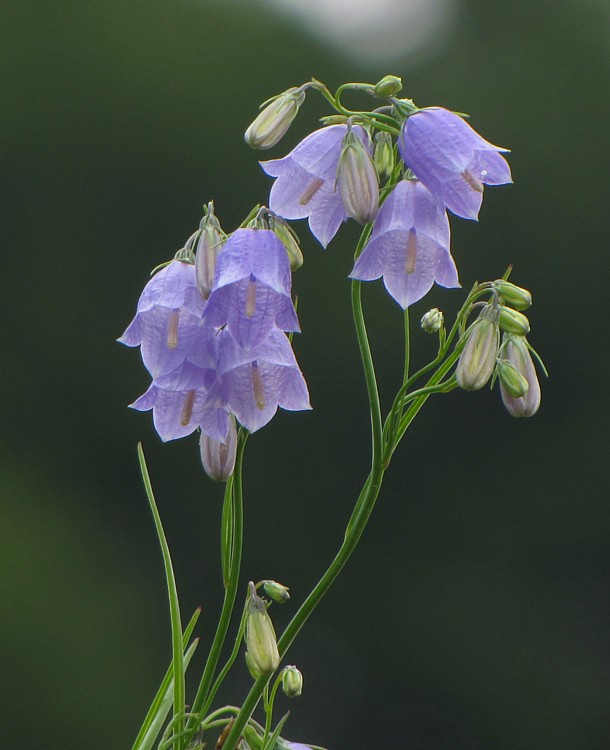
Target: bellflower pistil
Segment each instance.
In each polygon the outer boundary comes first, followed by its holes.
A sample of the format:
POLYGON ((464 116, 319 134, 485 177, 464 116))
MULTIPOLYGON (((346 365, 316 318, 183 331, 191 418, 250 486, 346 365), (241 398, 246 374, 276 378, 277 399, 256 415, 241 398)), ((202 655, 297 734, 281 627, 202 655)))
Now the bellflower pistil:
POLYGON ((463 218, 476 220, 482 203, 484 186, 512 183, 510 168, 501 153, 509 150, 489 143, 473 130, 460 116, 443 108, 437 107, 417 111, 405 121, 399 141, 399 149, 403 160, 416 176, 450 211, 463 218))
POLYGON ((350 274, 351 278, 369 281, 383 276, 384 283, 389 293, 404 309, 420 299, 429 291, 434 282, 446 287, 459 287, 458 276, 454 261, 449 252, 450 240, 450 231, 448 219, 441 205, 421 182, 414 181, 400 181, 381 206, 368 242, 350 274))

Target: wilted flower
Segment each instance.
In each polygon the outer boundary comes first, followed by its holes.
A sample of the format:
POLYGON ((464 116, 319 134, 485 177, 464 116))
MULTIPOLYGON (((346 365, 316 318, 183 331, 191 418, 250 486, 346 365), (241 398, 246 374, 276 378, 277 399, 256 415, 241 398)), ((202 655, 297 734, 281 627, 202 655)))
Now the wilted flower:
POLYGON ((275 98, 262 110, 246 131, 244 137, 247 144, 252 148, 263 150, 269 149, 279 142, 289 128, 305 98, 305 92, 300 88, 291 88, 275 98))
POLYGON ((299 331, 299 325, 291 298, 291 277, 289 261, 283 244, 273 232, 267 229, 238 229, 226 242, 218 258, 214 285, 203 316, 205 324, 212 327, 226 326, 238 345, 249 350, 262 342, 275 326, 285 331, 299 331))
POLYGON ((489 380, 494 372, 499 345, 498 310, 492 305, 487 305, 473 326, 466 344, 460 356, 456 370, 456 378, 459 386, 465 390, 471 391, 481 389, 489 380))
POLYGON ((337 170, 337 185, 346 214, 361 224, 371 223, 377 214, 379 205, 379 180, 376 169, 370 154, 363 144, 361 139, 349 129, 344 139, 337 170))
POLYGON ((204 432, 201 433, 200 442, 200 453, 203 467, 205 471, 210 477, 216 481, 226 481, 233 473, 236 459, 237 441, 237 431, 234 416, 229 416, 229 428, 226 437, 224 441, 219 441, 212 438, 204 432))
POLYGON ((382 277, 389 293, 404 309, 424 296, 432 286, 435 281, 444 287, 459 287, 459 282, 455 264, 449 251, 450 241, 449 223, 444 209, 422 183, 415 181, 400 181, 382 205, 369 240, 349 277, 367 281, 382 277))
POLYGON ((145 287, 138 302, 136 315, 126 330, 118 341, 130 347, 141 346, 141 353, 144 364, 154 378, 171 371, 181 364, 186 357, 190 356, 197 345, 197 334, 205 306, 205 302, 197 289, 194 265, 175 260, 155 274, 145 287))
POLYGON ((499 154, 508 150, 487 142, 458 115, 440 107, 421 110, 411 115, 405 122, 399 141, 399 149, 404 162, 435 196, 441 200, 454 214, 469 219, 477 219, 483 196, 484 185, 497 185, 513 182, 507 161, 499 154))
POLYGON ((504 382, 500 379, 500 386, 503 403, 510 414, 515 417, 529 417, 536 413, 540 405, 541 399, 541 391, 534 364, 524 337, 518 336, 506 336, 502 349, 503 355, 508 361, 525 380, 528 386, 527 391, 521 396, 512 395, 504 382))
MULTIPOLYGON (((288 220, 308 218, 311 231, 324 248, 330 242, 347 216, 340 193, 336 189, 337 168, 342 148, 342 143, 347 131, 347 125, 342 124, 325 127, 310 134, 292 151, 282 159, 261 162, 262 169, 269 175, 277 178, 270 191, 269 206, 274 213, 288 220)), ((372 153, 372 145, 366 132, 358 125, 351 130, 362 142, 368 151, 372 153)))

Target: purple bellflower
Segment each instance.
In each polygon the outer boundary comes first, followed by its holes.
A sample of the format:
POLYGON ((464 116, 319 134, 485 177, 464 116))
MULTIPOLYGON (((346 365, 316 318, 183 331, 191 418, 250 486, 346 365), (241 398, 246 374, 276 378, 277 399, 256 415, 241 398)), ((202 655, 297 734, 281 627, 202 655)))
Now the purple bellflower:
POLYGON ((450 230, 447 216, 441 204, 420 181, 403 181, 397 184, 380 208, 370 239, 355 264, 350 277, 366 281, 374 280, 382 276, 387 291, 404 309, 424 296, 430 289, 435 281, 445 287, 460 287, 457 270, 450 252, 450 230))
POLYGON ((476 220, 482 203, 484 186, 504 184, 512 182, 509 165, 500 154, 509 150, 494 145, 485 140, 458 115, 443 108, 438 107, 420 110, 406 119, 399 141, 399 149, 403 160, 416 176, 450 211, 463 218, 476 220))
MULTIPOLYGON (((314 131, 300 143, 285 158, 260 162, 263 169, 268 175, 277 178, 271 189, 269 203, 270 210, 283 218, 291 220, 308 218, 311 231, 323 247, 327 246, 348 216, 345 210, 340 192, 336 188, 337 170, 342 151, 343 140, 348 130, 347 125, 332 125, 314 131)), ((372 146, 369 136, 363 128, 356 126, 351 131, 361 141, 368 152, 372 154, 372 146)))
POLYGON ((154 378, 171 371, 177 367, 191 354, 198 339, 197 333, 205 306, 205 302, 197 289, 194 265, 177 260, 174 261, 154 275, 146 285, 138 302, 136 316, 118 341, 130 347, 140 346, 144 364, 154 378))
POLYGON ((213 327, 226 326, 238 345, 248 351, 263 342, 275 326, 285 331, 299 331, 299 324, 291 298, 291 276, 289 259, 283 244, 271 230, 261 229, 238 229, 227 241, 218 256, 214 284, 203 317, 205 325, 213 327))
POLYGON ((239 422, 251 432, 258 430, 270 421, 279 406, 289 411, 310 410, 307 386, 299 368, 286 334, 275 328, 257 348, 248 352, 237 346, 230 335, 224 330, 219 332, 220 341, 218 367, 218 379, 210 389, 207 404, 208 409, 227 409, 235 415, 239 422))

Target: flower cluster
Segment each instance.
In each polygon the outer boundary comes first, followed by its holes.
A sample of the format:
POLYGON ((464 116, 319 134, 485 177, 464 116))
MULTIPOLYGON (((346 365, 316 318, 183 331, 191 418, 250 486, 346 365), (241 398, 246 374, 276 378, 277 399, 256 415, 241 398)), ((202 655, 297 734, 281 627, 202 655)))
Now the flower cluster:
MULTIPOLYGON (((271 189, 269 204, 272 211, 288 220, 307 218, 312 233, 325 248, 348 217, 362 224, 374 223, 368 242, 350 274, 351 278, 368 281, 382 277, 389 293, 404 309, 424 296, 435 282, 446 287, 459 287, 458 274, 450 252, 450 235, 447 210, 463 218, 476 219, 482 202, 484 186, 511 182, 510 168, 501 153, 507 150, 491 144, 475 132, 461 116, 439 107, 418 110, 409 100, 393 100, 398 129, 397 147, 401 158, 399 174, 394 172, 394 147, 390 135, 383 130, 375 132, 379 121, 360 112, 357 116, 328 118, 344 120, 342 124, 330 124, 310 134, 284 158, 260 162, 264 171, 276 179, 271 189), (379 174, 388 178, 394 176, 380 192, 379 174)), ((286 132, 286 117, 278 117, 277 126, 280 137, 286 132)), ((265 143, 272 128, 271 111, 265 121, 265 143)), ((256 121, 248 130, 247 139, 252 146, 256 121)), ((378 85, 370 94, 387 95, 378 85)), ((392 91, 396 89, 398 79, 391 77, 392 91)))
POLYGON ((289 410, 310 409, 307 387, 297 364, 286 332, 299 331, 299 325, 291 297, 291 272, 286 248, 270 228, 239 228, 228 239, 220 232, 210 207, 199 230, 175 259, 154 275, 142 292, 135 317, 119 341, 129 346, 140 346, 143 361, 153 379, 148 390, 131 405, 138 410, 152 410, 155 427, 163 441, 184 437, 199 428, 202 433, 202 459, 211 476, 227 478, 227 454, 234 455, 235 433, 233 418, 250 431, 256 431, 270 421, 279 406, 289 410), (215 444, 222 453, 214 454, 215 444), (210 282, 210 266, 214 271, 210 282))

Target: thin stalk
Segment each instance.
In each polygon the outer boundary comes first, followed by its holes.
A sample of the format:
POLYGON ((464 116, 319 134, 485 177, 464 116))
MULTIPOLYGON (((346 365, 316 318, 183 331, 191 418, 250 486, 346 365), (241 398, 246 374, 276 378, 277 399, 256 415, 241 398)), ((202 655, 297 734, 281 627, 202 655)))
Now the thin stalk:
MULTIPOLYGON (((243 456, 248 434, 244 431, 240 431, 233 480, 233 521, 232 548, 230 568, 221 614, 199 687, 192 705, 192 714, 200 715, 206 700, 226 637, 233 611, 238 588, 243 542, 243 491, 242 478, 243 456)), ((192 735, 196 730, 198 721, 190 720, 187 727, 192 735)))

